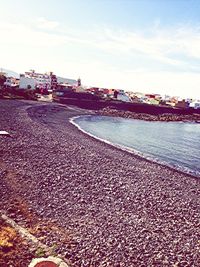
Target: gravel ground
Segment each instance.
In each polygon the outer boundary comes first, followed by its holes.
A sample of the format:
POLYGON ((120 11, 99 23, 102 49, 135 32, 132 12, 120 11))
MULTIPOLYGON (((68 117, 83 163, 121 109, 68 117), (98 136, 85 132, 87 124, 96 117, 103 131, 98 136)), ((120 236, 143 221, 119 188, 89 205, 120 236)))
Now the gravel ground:
POLYGON ((69 123, 68 118, 87 112, 76 109, 69 109, 58 104, 50 103, 40 103, 28 101, 0 100, 0 129, 11 133, 11 137, 0 137, 0 181, 1 185, 0 190, 1 201, 0 207, 22 225, 29 227, 34 220, 40 221, 44 225, 49 223, 57 225, 50 230, 43 228, 43 243, 57 245, 57 252, 62 253, 69 261, 72 266, 110 266, 114 267, 127 266, 172 266, 185 267, 200 266, 200 206, 199 199, 200 179, 190 176, 130 154, 96 140, 79 131, 76 127, 69 123), (21 211, 22 202, 26 209, 22 215, 21 211), (30 213, 35 215, 30 217, 30 213))

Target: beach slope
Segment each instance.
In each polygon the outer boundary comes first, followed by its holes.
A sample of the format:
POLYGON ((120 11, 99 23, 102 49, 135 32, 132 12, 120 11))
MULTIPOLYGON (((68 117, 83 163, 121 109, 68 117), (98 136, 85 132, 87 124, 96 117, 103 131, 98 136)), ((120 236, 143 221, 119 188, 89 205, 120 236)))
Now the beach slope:
POLYGON ((199 179, 138 157, 99 141, 81 132, 69 122, 69 118, 92 112, 51 103, 39 103, 30 101, 0 100, 0 129, 8 132, 10 136, 0 136, 0 151, 1 155, 0 168, 0 193, 1 197, 0 208, 20 224, 32 230, 39 223, 43 225, 42 232, 43 242, 49 245, 56 245, 57 252, 63 254, 70 262, 71 266, 171 266, 200 266, 199 256, 200 238, 200 205, 199 201, 200 183, 199 179))

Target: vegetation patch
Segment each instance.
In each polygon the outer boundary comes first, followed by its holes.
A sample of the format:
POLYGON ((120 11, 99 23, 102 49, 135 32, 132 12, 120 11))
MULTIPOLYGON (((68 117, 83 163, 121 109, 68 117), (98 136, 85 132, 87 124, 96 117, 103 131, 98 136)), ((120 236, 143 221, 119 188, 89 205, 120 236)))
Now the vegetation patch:
POLYGON ((7 267, 12 266, 19 267, 26 266, 30 263, 31 259, 35 257, 35 250, 31 249, 27 241, 20 236, 19 235, 15 230, 7 224, 1 219, 0 220, 0 266, 7 267))
POLYGON ((14 241, 16 237, 16 233, 15 230, 8 226, 2 226, 1 224, 0 231, 0 246, 3 250, 8 249, 9 249, 14 246, 14 241))

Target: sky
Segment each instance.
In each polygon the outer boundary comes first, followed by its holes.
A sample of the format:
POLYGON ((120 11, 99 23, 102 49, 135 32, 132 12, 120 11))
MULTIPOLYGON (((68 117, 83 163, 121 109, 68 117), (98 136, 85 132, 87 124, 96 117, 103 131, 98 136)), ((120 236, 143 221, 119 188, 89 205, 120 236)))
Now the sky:
POLYGON ((183 97, 200 98, 200 0, 194 0, 59 0, 0 0, 0 67, 21 73, 33 69, 39 72, 45 72, 52 71, 59 76, 76 79, 81 76, 83 85, 109 88, 122 89, 129 91, 164 94, 183 97))

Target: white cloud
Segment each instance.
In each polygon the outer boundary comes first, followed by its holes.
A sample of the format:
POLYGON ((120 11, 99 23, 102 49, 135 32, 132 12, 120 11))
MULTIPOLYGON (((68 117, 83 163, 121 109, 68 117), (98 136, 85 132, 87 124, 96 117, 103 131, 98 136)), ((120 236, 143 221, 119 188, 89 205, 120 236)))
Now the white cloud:
POLYGON ((0 44, 0 52, 1 64, 7 68, 10 66, 15 70, 25 71, 26 69, 33 68, 43 71, 52 70, 64 76, 75 77, 81 76, 85 84, 107 87, 121 88, 137 90, 168 93, 186 96, 187 92, 194 96, 199 96, 200 81, 199 74, 194 72, 200 69, 200 32, 199 28, 183 27, 161 30, 158 22, 155 30, 150 30, 148 36, 144 33, 136 31, 131 31, 114 30, 110 28, 98 29, 94 29, 84 33, 80 31, 71 29, 60 29, 59 22, 51 21, 41 17, 37 22, 24 25, 11 23, 4 21, 0 21, 0 31, 2 38, 0 44), (137 61, 137 66, 121 67, 120 64, 113 64, 112 60, 113 56, 120 60, 127 58, 133 59, 135 55, 142 55, 143 58, 153 62, 157 61, 162 66, 168 66, 168 70, 164 72, 151 69, 143 59, 143 64, 137 61), (84 48, 91 48, 97 55, 106 52, 108 61, 94 59, 92 55, 87 58, 84 54, 84 48), (76 54, 73 50, 74 61, 67 58, 70 51, 69 44, 77 47, 82 52, 80 57, 76 58, 76 54), (175 73, 169 71, 171 67, 180 68, 180 73, 175 73), (65 48, 63 55, 59 54, 60 48, 65 48), (183 57, 173 57, 177 54, 183 55, 183 57), (55 53, 48 53, 49 49, 55 53), (199 64, 194 64, 193 59, 199 64), (111 57, 110 64, 107 63, 111 57))
POLYGON ((42 17, 41 17, 37 19, 37 24, 38 28, 44 29, 47 30, 52 30, 58 27, 59 26, 59 22, 55 21, 47 20, 46 18, 42 17))
POLYGON ((103 32, 97 34, 101 35, 101 39, 94 39, 94 45, 100 48, 109 52, 114 52, 123 53, 131 55, 137 53, 141 53, 154 60, 157 60, 163 63, 174 65, 181 65, 189 63, 183 59, 177 59, 170 55, 175 54, 179 54, 196 59, 200 59, 200 32, 199 28, 188 28, 178 27, 178 28, 163 30, 157 30, 149 36, 145 36, 143 33, 133 32, 120 32, 113 31, 109 29, 103 32))
POLYGON ((195 28, 181 27, 165 30, 156 30, 151 36, 147 36, 140 32, 135 31, 115 31, 108 28, 104 29, 98 29, 82 33, 76 30, 68 29, 62 32, 57 28, 60 22, 50 21, 44 18, 39 18, 36 24, 32 26, 30 25, 16 24, 1 22, 0 27, 0 31, 4 37, 3 42, 9 42, 36 45, 36 46, 51 45, 49 46, 60 45, 69 43, 79 44, 94 48, 103 51, 120 56, 130 56, 139 53, 153 60, 172 65, 182 66, 185 64, 187 67, 188 62, 183 58, 176 59, 172 54, 179 54, 196 59, 200 59, 200 31, 198 27, 195 28), (45 31, 50 29, 54 31, 51 32, 45 31))
POLYGON ((17 24, 1 22, 0 25, 0 32, 1 34, 4 38, 1 39, 1 45, 4 44, 13 44, 13 48, 16 44, 18 45, 41 46, 45 46, 49 45, 53 46, 63 44, 65 41, 65 37, 61 36, 58 35, 54 33, 50 33, 42 31, 35 29, 30 26, 22 24, 17 24))

